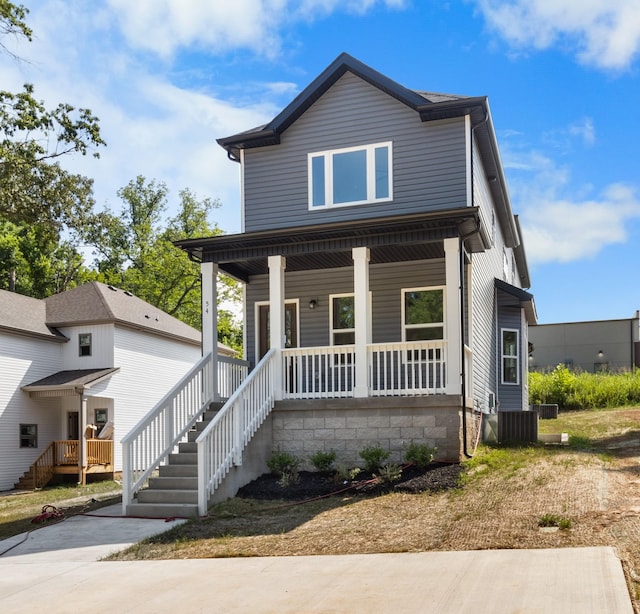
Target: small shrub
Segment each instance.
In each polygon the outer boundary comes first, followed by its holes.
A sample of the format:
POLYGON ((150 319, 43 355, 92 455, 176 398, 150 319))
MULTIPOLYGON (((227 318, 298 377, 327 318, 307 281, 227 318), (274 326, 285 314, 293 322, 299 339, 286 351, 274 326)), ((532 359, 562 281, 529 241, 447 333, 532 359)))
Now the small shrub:
POLYGON ((312 464, 316 469, 318 471, 323 472, 327 472, 332 470, 336 457, 336 452, 332 450, 327 452, 325 451, 319 451, 313 454, 309 459, 312 464))
POLYGON ((382 465, 390 456, 390 452, 384 449, 379 445, 375 446, 368 446, 362 449, 359 453, 359 455, 363 460, 365 464, 365 470, 372 473, 378 470, 382 465))
POLYGON ((405 460, 409 463, 414 463, 421 470, 425 470, 433 460, 437 451, 437 447, 431 447, 426 444, 419 444, 412 441, 407 447, 405 453, 405 460))
POLYGON ((267 461, 267 465, 270 471, 280 477, 279 484, 284 487, 288 486, 297 482, 299 478, 298 473, 298 468, 300 464, 300 459, 294 455, 289 453, 278 450, 273 452, 271 458, 267 461))
POLYGON ((543 527, 557 527, 562 530, 566 530, 571 528, 571 520, 567 518, 561 517, 554 514, 545 514, 540 518, 538 522, 538 526, 543 527))
POLYGON ((378 471, 375 475, 379 482, 384 483, 392 483, 397 481, 401 478, 402 470, 400 466, 394 463, 390 463, 380 467, 378 471))
POLYGON ((334 478, 335 482, 342 482, 344 483, 355 480, 362 470, 358 467, 352 468, 351 469, 346 466, 341 464, 337 466, 334 478))

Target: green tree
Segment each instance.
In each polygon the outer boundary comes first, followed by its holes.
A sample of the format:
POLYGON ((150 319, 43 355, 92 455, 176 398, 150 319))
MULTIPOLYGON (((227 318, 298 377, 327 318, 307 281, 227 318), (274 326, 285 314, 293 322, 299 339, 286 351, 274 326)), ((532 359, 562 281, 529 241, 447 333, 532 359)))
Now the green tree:
MULTIPOLYGON (((85 242, 94 248, 94 266, 103 281, 123 288, 170 314, 199 329, 201 325, 201 282, 199 265, 190 260, 187 254, 172 244, 177 239, 220 235, 222 230, 208 222, 209 215, 220 203, 208 198, 199 200, 188 188, 179 192, 179 209, 176 215, 164 222, 164 214, 167 208, 168 191, 164 183, 139 176, 117 192, 124 205, 117 215, 108 209, 95 215, 93 224, 84 229, 85 242)), ((241 331, 231 312, 219 310, 219 340, 237 349, 241 349, 241 331)), ((239 300, 238 282, 222 276, 219 286, 219 300, 239 300)))
MULTIPOLYGON (((0 220, 3 246, 0 252, 0 284, 4 287, 36 296, 44 296, 78 283, 84 271, 75 242, 77 234, 90 220, 94 203, 92 179, 64 170, 59 163, 69 155, 93 153, 98 158, 97 148, 105 144, 100 134, 98 119, 89 110, 62 103, 52 109, 47 109, 42 101, 36 99, 33 85, 25 84, 21 92, 0 91, 0 220), (63 231, 68 239, 60 241, 63 231)), ((25 22, 29 9, 5 0, 0 0, 0 50, 11 54, 4 42, 7 35, 31 40, 32 32, 25 22)))

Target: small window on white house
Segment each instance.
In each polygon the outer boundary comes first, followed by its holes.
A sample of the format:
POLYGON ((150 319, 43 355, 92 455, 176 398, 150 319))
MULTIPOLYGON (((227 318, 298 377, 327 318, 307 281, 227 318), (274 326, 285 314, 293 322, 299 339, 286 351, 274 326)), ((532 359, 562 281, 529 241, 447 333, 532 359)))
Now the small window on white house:
POLYGON ((519 331, 514 329, 502 329, 501 334, 502 384, 519 384, 519 331))
POLYGON ((355 343, 355 303, 353 294, 330 295, 330 308, 331 342, 332 345, 350 345, 355 343))
POLYGON ((19 428, 20 430, 20 448, 37 448, 38 446, 37 440, 38 426, 37 424, 20 424, 19 428))
POLYGON ((440 340, 444 339, 444 288, 440 287, 403 289, 403 341, 440 340))
POLYGON ((78 335, 79 343, 79 356, 91 356, 91 333, 83 333, 78 335))
POLYGON ((310 209, 388 201, 392 199, 392 142, 386 142, 357 147, 317 152, 308 154, 309 202, 310 209))

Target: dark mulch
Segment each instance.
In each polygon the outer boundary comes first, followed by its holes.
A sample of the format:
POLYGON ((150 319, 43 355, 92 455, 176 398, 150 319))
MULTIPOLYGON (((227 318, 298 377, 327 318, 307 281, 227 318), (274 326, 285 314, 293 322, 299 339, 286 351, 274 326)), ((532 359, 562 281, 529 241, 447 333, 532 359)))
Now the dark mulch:
POLYGON ((391 483, 385 483, 362 471, 354 480, 340 480, 334 472, 320 472, 300 471, 298 482, 285 486, 281 485, 277 476, 273 474, 265 474, 241 488, 236 495, 241 498, 265 500, 301 500, 335 494, 351 494, 374 495, 390 492, 420 493, 427 491, 437 491, 455 488, 459 485, 459 478, 464 469, 459 464, 433 463, 424 472, 413 466, 403 467, 401 479, 391 483))

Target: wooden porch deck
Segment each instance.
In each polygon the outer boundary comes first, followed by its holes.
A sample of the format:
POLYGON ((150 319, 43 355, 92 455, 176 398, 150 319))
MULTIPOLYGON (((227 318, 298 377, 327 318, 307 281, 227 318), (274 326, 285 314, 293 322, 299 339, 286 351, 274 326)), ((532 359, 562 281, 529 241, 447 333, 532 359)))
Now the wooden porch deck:
MULTIPOLYGON (((45 487, 55 475, 71 475, 80 473, 79 460, 80 442, 76 440, 59 440, 50 443, 46 448, 23 475, 15 486, 16 489, 28 490, 45 487)), ((113 473, 114 440, 86 439, 87 464, 82 470, 83 474, 113 473)))

